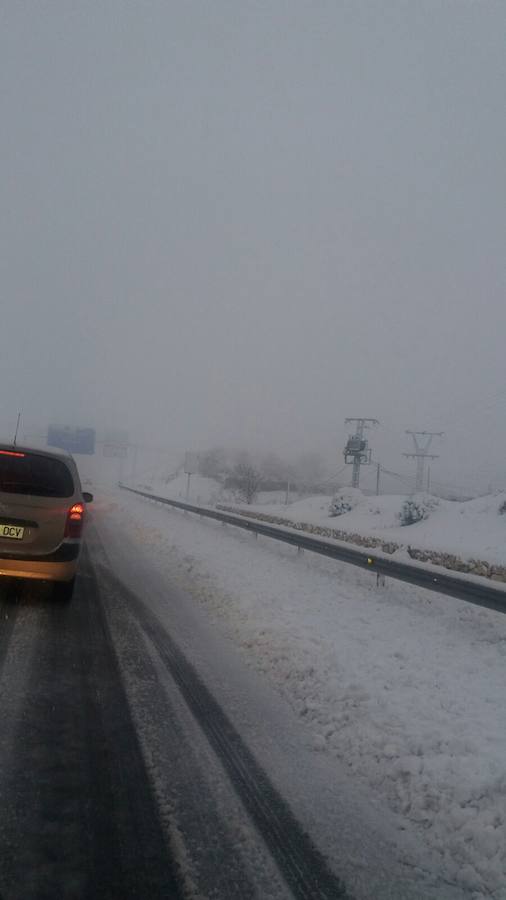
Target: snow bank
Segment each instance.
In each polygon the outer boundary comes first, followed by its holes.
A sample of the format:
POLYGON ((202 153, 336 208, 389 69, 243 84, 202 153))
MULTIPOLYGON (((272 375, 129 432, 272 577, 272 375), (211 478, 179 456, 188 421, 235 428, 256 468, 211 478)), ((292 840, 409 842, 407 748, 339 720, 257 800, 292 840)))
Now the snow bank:
MULTIPOLYGON (((298 499, 286 505, 283 492, 263 492, 254 506, 239 502, 236 492, 226 489, 216 480, 193 474, 190 481, 190 503, 216 506, 257 519, 291 527, 391 553, 401 549, 406 550, 411 558, 463 572, 468 572, 499 581, 506 581, 506 494, 500 493, 463 502, 448 501, 426 495, 393 495, 367 496, 357 489, 345 488, 334 496, 320 495, 298 499)), ((170 499, 186 500, 187 476, 182 473, 167 481, 162 479, 149 485, 138 485, 170 499)))
POLYGON ((337 516, 330 516, 329 509, 334 499, 340 507, 342 492, 335 498, 320 496, 307 498, 287 505, 273 504, 227 507, 231 511, 338 539, 389 552, 402 548, 407 549, 411 557, 461 571, 468 571, 497 580, 506 581, 506 514, 500 513, 506 501, 506 494, 498 494, 463 502, 454 502, 423 496, 411 497, 392 495, 373 497, 353 494, 353 508, 337 516), (407 509, 416 512, 414 524, 404 525, 407 509))

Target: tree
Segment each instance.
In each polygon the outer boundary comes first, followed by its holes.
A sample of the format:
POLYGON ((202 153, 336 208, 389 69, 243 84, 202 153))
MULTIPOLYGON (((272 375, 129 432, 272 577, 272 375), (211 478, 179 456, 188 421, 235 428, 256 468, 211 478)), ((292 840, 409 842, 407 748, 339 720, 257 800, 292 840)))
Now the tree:
POLYGON ((243 462, 236 465, 233 471, 232 480, 246 503, 251 504, 256 498, 261 480, 261 474, 252 464, 243 462))

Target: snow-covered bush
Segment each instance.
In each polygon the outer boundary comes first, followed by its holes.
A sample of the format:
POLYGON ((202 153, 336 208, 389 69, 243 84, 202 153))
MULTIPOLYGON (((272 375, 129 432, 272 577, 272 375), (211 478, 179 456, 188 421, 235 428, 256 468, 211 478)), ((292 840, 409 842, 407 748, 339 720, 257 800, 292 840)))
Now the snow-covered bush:
POLYGON ((354 509, 363 498, 363 496, 360 490, 355 488, 341 489, 335 494, 331 501, 329 508, 329 515, 332 517, 340 516, 354 509))
POLYGON ((419 494, 406 499, 403 503, 399 516, 400 524, 403 526, 411 525, 428 518, 430 514, 438 505, 438 499, 429 495, 419 494))

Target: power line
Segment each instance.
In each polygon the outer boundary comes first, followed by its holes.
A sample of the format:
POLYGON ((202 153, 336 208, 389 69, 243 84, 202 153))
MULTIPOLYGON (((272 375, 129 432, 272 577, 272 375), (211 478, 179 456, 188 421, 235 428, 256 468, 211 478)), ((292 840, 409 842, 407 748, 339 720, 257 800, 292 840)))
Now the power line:
POLYGON ((408 486, 411 491, 412 488, 412 481, 408 480, 406 477, 399 474, 386 469, 383 467, 380 468, 382 473, 399 480, 404 484, 408 486))
POLYGON ((336 472, 332 474, 327 478, 321 481, 321 484, 328 484, 335 480, 346 468, 346 465, 341 466, 336 472))
POLYGON ((400 475, 400 474, 389 470, 381 466, 381 471, 385 474, 403 481, 408 484, 411 484, 411 482, 407 476, 400 475))

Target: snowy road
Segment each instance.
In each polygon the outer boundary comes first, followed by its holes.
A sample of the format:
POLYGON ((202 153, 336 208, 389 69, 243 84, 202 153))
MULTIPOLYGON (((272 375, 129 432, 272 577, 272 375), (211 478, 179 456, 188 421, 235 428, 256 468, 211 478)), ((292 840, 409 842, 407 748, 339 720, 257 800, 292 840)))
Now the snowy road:
MULTIPOLYGON (((28 898, 290 898, 402 899, 502 897, 500 890, 478 892, 452 877, 450 864, 406 823, 400 828, 397 817, 360 775, 315 740, 307 719, 289 702, 288 649, 274 644, 277 664, 250 665, 243 651, 268 640, 266 631, 253 639, 253 611, 243 608, 242 646, 230 636, 235 628, 231 598, 206 565, 206 554, 221 546, 220 567, 229 554, 231 573, 239 567, 246 581, 254 576, 247 563, 278 572, 278 594, 285 618, 297 607, 297 589, 293 588, 290 610, 286 600, 283 567, 290 583, 292 563, 262 548, 229 538, 220 527, 166 512, 134 498, 124 505, 118 501, 97 503, 75 599, 69 608, 58 607, 36 589, 26 589, 18 598, 1 594, 0 671, 2 726, 0 737, 0 896, 5 900, 28 898), (195 555, 184 554, 185 541, 190 541, 195 555)), ((301 561, 296 576, 303 594, 308 577, 316 590, 326 570, 312 571, 301 561)), ((346 709, 361 708, 360 685, 355 685, 354 703, 346 709)), ((313 666, 313 691, 317 686, 318 665, 313 666)), ((363 642, 369 637, 363 610, 363 642)), ((342 627, 352 636, 343 610, 342 627)), ((316 656, 323 652, 312 634, 316 656)), ((266 598, 256 594, 259 609, 266 598)), ((342 740, 348 740, 343 717, 342 740)), ((367 737, 376 740, 372 724, 367 737)))
POLYGON ((64 609, 35 590, 26 589, 20 597, 2 597, 1 614, 4 625, 0 650, 2 725, 0 740, 1 765, 0 774, 2 814, 0 821, 0 891, 2 898, 162 896, 164 883, 175 896, 177 880, 171 858, 165 854, 164 838, 92 570, 85 559, 75 603, 64 609))

